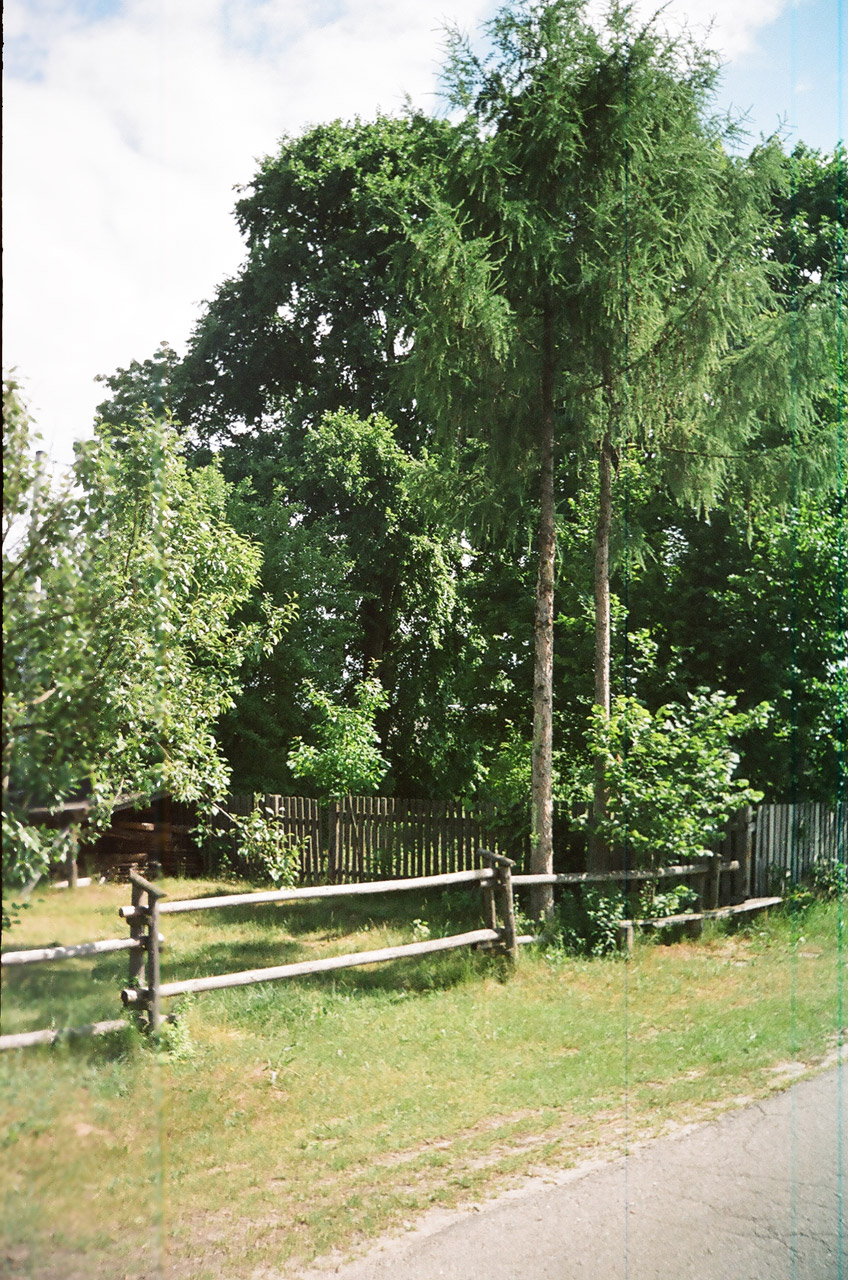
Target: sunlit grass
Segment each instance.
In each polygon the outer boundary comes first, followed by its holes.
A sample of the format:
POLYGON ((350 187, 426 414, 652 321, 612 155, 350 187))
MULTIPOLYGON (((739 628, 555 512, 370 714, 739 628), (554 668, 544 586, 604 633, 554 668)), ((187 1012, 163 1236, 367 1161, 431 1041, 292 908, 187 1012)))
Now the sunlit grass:
MULTIPOLYGON (((617 1155, 636 1139, 715 1113, 738 1098, 760 1096, 781 1081, 780 1063, 819 1060, 836 1041, 841 973, 836 903, 790 920, 778 916, 731 935, 714 928, 697 943, 638 945, 631 959, 552 962, 525 950, 513 976, 495 956, 458 952, 292 981, 208 993, 177 1006, 182 1032, 170 1056, 131 1035, 4 1054, 0 1059, 0 1088, 6 1118, 3 1161, 4 1231, 20 1276, 142 1277, 159 1258, 168 1277, 247 1276, 258 1266, 286 1268, 338 1246, 346 1250, 432 1206, 468 1201, 545 1164, 566 1165, 598 1153, 617 1155)), ((298 958, 407 942, 426 925, 434 935, 478 926, 480 902, 472 894, 432 894, 213 911, 163 917, 163 980, 263 966, 298 958)), ((118 955, 4 973, 3 1032, 120 1016, 116 990, 125 982, 127 956, 118 955)), ((5 948, 123 935, 116 908, 128 899, 126 887, 102 886, 71 893, 44 892, 4 943, 5 948)), ((196 896, 228 888, 216 883, 165 882, 171 896, 196 896)))

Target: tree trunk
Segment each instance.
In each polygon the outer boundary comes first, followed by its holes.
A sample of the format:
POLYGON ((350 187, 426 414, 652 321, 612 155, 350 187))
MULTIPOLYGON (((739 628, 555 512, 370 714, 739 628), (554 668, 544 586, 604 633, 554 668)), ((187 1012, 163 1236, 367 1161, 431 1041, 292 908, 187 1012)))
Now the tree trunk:
MULTIPOLYGON (((600 485, 598 519, 596 528, 594 566, 595 644, 594 660, 595 674, 595 704, 602 708, 605 717, 609 718, 611 705, 610 690, 610 630, 609 551, 611 524, 611 500, 613 453, 610 435, 606 433, 601 444, 599 460, 600 485)), ((595 825, 606 816, 608 796, 603 757, 597 755, 594 762, 593 818, 595 825)), ((588 869, 593 872, 603 872, 611 869, 612 859, 608 841, 594 832, 590 835, 588 869)))
MULTIPOLYGON (((553 690, 553 624, 555 552, 553 372, 553 333, 551 316, 547 311, 544 321, 544 354, 542 376, 542 402, 540 456, 540 515, 538 548, 539 552, 534 623, 534 681, 533 698, 534 720, 532 762, 532 832, 530 866, 531 873, 551 873, 553 864, 552 731, 553 690)), ((550 914, 553 904, 552 886, 533 886, 530 903, 532 917, 538 920, 550 914)))

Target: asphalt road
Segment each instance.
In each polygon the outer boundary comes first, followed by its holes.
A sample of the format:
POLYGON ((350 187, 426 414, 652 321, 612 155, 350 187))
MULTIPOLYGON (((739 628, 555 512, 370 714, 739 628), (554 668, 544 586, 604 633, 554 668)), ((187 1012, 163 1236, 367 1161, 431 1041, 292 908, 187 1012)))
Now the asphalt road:
POLYGON ((403 1236, 382 1242, 363 1258, 322 1272, 344 1280, 836 1280, 848 1280, 848 1061, 840 1066, 682 1134, 648 1143, 621 1160, 560 1178, 556 1186, 510 1193, 475 1210, 445 1216, 403 1236))

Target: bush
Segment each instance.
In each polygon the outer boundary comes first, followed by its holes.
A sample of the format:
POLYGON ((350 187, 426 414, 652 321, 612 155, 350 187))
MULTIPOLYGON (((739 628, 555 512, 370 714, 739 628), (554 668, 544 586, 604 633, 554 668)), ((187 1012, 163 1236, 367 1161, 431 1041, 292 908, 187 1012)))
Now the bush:
POLYGON ((555 957, 557 953, 583 956, 603 956, 617 951, 620 944, 619 924, 628 916, 624 893, 616 890, 583 889, 579 894, 567 893, 542 925, 541 946, 555 957))
MULTIPOLYGON (((574 799, 591 800, 593 760, 599 755, 604 760, 609 798, 605 819, 597 824, 598 833, 615 847, 627 850, 632 866, 652 867, 661 862, 690 862, 710 854, 712 845, 719 839, 729 816, 743 805, 757 803, 763 795, 733 775, 740 760, 731 743, 736 736, 753 726, 765 724, 770 710, 765 703, 749 713, 736 713, 734 697, 701 689, 684 703, 668 703, 653 714, 633 697, 615 698, 609 719, 595 707, 588 732, 589 757, 575 787, 574 799)), ((580 820, 580 826, 589 827, 590 818, 580 820)))
POLYGON ((256 795, 251 813, 245 817, 228 814, 232 827, 232 834, 220 840, 218 866, 220 872, 235 871, 258 883, 270 883, 274 888, 295 885, 299 875, 301 850, 297 842, 285 833, 279 823, 261 803, 261 798, 256 795))

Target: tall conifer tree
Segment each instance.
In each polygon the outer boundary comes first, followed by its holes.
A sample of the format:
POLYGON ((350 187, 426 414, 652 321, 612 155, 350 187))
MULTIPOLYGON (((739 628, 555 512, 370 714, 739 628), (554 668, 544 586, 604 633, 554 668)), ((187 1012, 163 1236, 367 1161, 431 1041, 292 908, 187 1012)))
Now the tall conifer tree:
MULTIPOLYGON (((680 500, 706 510, 732 488, 740 502, 781 479, 787 449, 816 435, 810 390, 821 362, 815 312, 805 316, 796 294, 790 314, 779 291, 769 216, 774 190, 784 179, 784 157, 777 143, 763 144, 746 159, 731 157, 726 146, 732 127, 710 111, 719 67, 715 56, 685 38, 669 38, 654 21, 636 29, 630 9, 613 2, 601 27, 590 23, 584 0, 516 1, 488 24, 489 54, 479 58, 460 34, 452 33, 446 78, 453 105, 461 113, 450 186, 424 226, 409 227, 419 251, 418 322, 411 364, 420 401, 450 435, 487 437, 494 481, 501 497, 510 478, 533 476, 537 495, 538 568, 535 613, 532 870, 552 870, 552 686, 556 539, 555 476, 579 457, 597 457, 598 501, 595 549, 595 701, 608 711, 610 694, 609 557, 614 478, 637 450, 643 465, 680 500)), ((591 857, 596 870, 610 866, 610 851, 596 840, 591 857)), ((812 468, 828 464, 827 441, 806 454, 812 468)), ((596 773, 595 814, 605 809, 602 767, 596 773)), ((550 908, 550 893, 537 893, 535 914, 550 908)))

